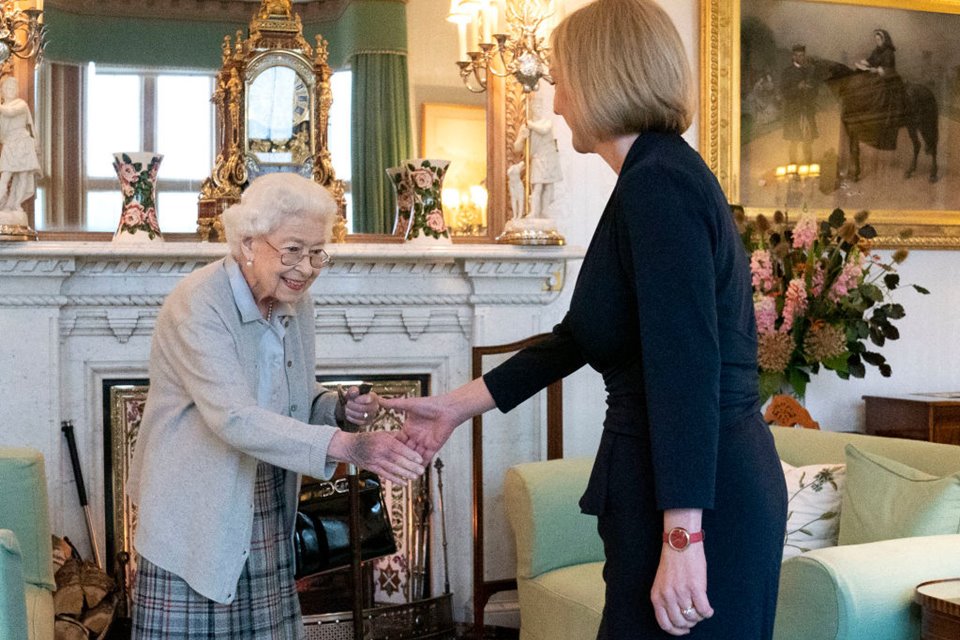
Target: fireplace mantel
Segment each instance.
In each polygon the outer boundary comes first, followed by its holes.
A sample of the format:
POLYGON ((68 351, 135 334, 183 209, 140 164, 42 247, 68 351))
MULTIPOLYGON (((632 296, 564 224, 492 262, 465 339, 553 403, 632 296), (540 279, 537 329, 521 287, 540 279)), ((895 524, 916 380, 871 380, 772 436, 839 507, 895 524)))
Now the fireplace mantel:
MULTIPOLYGON (((62 420, 73 420, 100 546, 104 540, 104 448, 101 388, 104 380, 146 378, 151 334, 160 304, 184 275, 226 255, 224 244, 175 242, 123 245, 99 242, 0 242, 0 405, 4 409, 0 444, 39 448, 46 459, 53 531, 88 549, 87 535, 59 425, 62 420)), ((465 244, 432 246, 351 243, 327 246, 335 264, 321 273, 311 289, 316 311, 317 373, 356 375, 385 373, 429 374, 433 393, 443 392, 470 380, 470 346, 507 343, 548 329, 563 314, 552 305, 565 284, 567 263, 582 258, 582 248, 465 244)), ((458 618, 468 619, 470 584, 470 439, 466 429, 460 429, 441 452, 445 466, 444 485, 451 578, 458 618)), ((510 447, 538 455, 542 444, 536 407, 529 416, 513 418, 521 425, 510 447)), ((494 486, 486 490, 494 501, 499 493, 494 486)))

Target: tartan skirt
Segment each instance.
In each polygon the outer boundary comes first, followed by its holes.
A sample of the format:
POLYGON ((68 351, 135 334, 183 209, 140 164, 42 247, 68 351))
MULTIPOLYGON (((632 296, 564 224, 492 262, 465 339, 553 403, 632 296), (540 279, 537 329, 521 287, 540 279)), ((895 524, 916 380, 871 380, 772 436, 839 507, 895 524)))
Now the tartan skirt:
POLYGON ((255 508, 250 553, 238 582, 235 600, 230 604, 220 604, 197 593, 181 578, 138 556, 133 593, 132 640, 216 640, 303 640, 304 631, 294 577, 295 569, 290 551, 290 526, 285 522, 284 497, 285 470, 262 462, 258 465, 255 494, 255 508))

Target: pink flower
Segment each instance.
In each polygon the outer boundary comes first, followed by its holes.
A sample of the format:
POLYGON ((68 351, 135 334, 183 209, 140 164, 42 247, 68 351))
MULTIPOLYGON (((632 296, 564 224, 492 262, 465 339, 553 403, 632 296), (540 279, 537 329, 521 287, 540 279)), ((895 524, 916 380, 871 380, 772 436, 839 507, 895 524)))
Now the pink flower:
POLYGON ((423 169, 412 172, 409 177, 417 187, 423 189, 429 188, 433 183, 433 175, 430 171, 423 169))
POLYGON ((446 228, 442 213, 439 209, 435 209, 427 214, 426 221, 428 226, 435 231, 439 233, 444 232, 446 228))
POLYGON ((863 273, 863 268, 859 262, 852 262, 845 265, 832 286, 828 296, 831 301, 836 302, 849 294, 849 292, 857 286, 863 273))
POLYGON ((789 332, 795 319, 800 316, 806 311, 807 303, 807 297, 804 280, 800 278, 794 278, 789 283, 785 296, 785 302, 783 312, 783 322, 780 328, 780 332, 789 332))
POLYGON ((124 163, 119 166, 119 174, 122 182, 131 183, 136 181, 139 176, 139 172, 134 168, 132 164, 124 163))
POLYGON ((412 192, 404 190, 398 194, 398 206, 401 210, 406 211, 410 211, 413 207, 414 201, 414 197, 412 192))
POLYGON ((770 296, 764 296, 754 303, 758 334, 763 335, 774 332, 777 318, 776 303, 775 299, 770 296))
POLYGON ((121 181, 121 189, 122 193, 125 197, 129 197, 133 195, 134 191, 133 187, 131 183, 125 181, 121 181))
POLYGON ((754 289, 761 293, 766 293, 772 289, 774 285, 773 271, 771 257, 769 251, 762 249, 757 249, 752 253, 750 265, 752 276, 752 285, 754 289))
POLYGON ((145 212, 143 207, 138 201, 132 201, 125 206, 122 215, 122 227, 134 227, 142 224, 145 220, 145 212))
POLYGON ((825 273, 823 264, 818 262, 815 266, 811 282, 811 297, 816 298, 822 294, 825 278, 825 273))
POLYGON ((156 209, 152 207, 146 210, 145 215, 146 221, 149 226, 155 233, 159 234, 160 232, 156 210, 156 209))
POLYGON ((803 216, 795 226, 793 230, 793 248, 798 248, 808 252, 811 249, 817 236, 817 222, 815 216, 807 214, 803 216))

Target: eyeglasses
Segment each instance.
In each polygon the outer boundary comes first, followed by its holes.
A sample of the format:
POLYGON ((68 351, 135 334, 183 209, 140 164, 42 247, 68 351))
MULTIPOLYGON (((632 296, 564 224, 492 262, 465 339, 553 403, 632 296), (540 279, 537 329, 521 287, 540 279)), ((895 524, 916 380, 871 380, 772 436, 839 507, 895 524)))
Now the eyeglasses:
POLYGON ((300 264, 304 257, 308 257, 311 266, 316 269, 320 269, 331 265, 333 261, 329 255, 322 249, 313 250, 305 253, 302 248, 290 248, 280 249, 275 246, 264 238, 260 238, 266 244, 279 254, 281 264, 285 266, 294 266, 300 264))

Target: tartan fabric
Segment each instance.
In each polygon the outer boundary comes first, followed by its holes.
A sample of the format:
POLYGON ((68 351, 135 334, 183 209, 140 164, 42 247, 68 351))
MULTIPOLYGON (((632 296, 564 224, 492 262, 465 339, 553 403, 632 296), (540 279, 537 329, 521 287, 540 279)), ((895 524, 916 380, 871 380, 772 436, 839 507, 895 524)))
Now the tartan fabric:
POLYGON ((229 605, 219 604, 197 593, 184 580, 141 557, 138 561, 133 596, 132 640, 303 640, 304 632, 294 578, 294 568, 290 550, 290 528, 284 517, 284 470, 262 462, 258 466, 255 493, 255 508, 250 554, 238 582, 235 600, 229 605))

